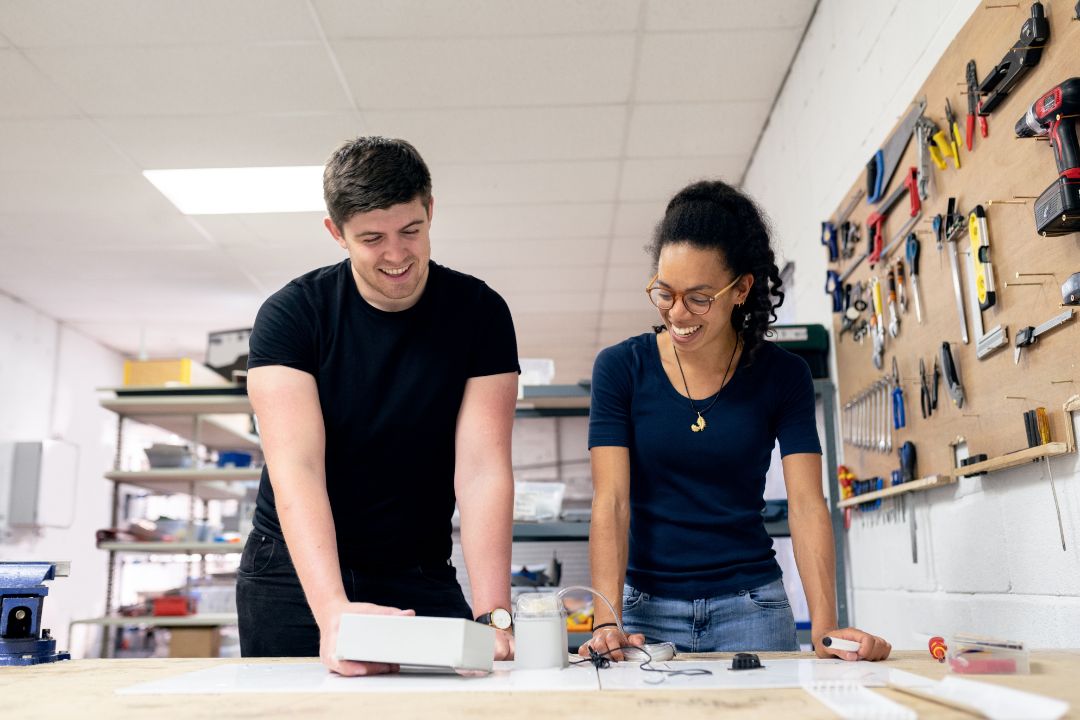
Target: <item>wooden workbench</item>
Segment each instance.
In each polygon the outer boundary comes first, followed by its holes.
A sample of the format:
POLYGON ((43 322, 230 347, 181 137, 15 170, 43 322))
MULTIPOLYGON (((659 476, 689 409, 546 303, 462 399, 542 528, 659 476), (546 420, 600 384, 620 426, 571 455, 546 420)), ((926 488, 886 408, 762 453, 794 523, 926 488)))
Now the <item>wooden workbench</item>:
MULTIPOLYGON (((119 696, 115 689, 196 670, 238 662, 293 662, 297 660, 155 659, 138 660, 94 659, 23 668, 0 668, 0 716, 15 719, 79 717, 86 719, 132 717, 207 719, 347 717, 362 709, 362 716, 381 719, 466 717, 473 718, 576 717, 598 720, 645 716, 683 720, 723 717, 801 719, 834 718, 834 714, 801 689, 568 693, 433 693, 408 696, 376 693, 370 695, 326 694, 119 696)), ((1070 717, 1080 717, 1080 651, 1048 651, 1033 653, 1031 676, 982 676, 977 679, 1052 696, 1071 703, 1070 717)), ((922 652, 900 652, 886 664, 936 679, 945 675, 945 668, 922 652)), ((971 716, 887 689, 873 690, 916 710, 920 717, 967 718, 971 716)), ((805 653, 762 653, 761 659, 807 657, 805 653)), ((730 654, 693 657, 727 659, 730 654)))

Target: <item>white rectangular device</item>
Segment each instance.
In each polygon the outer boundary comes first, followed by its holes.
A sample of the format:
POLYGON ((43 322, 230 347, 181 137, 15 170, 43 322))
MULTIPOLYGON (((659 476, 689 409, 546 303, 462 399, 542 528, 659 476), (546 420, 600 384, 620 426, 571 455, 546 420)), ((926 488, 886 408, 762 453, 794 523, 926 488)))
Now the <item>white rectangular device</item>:
POLYGON ((492 671, 495 643, 495 631, 492 627, 469 620, 450 618, 353 614, 343 614, 341 619, 337 637, 335 656, 339 659, 387 663, 414 666, 492 671))

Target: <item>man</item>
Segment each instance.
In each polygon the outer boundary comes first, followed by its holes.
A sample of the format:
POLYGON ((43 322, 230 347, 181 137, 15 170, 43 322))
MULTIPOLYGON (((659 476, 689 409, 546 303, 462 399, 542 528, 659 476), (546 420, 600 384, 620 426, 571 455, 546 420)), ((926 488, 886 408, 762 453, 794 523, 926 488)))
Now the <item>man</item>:
POLYGON ((513 491, 510 444, 519 368, 512 320, 504 300, 481 281, 431 262, 429 232, 433 208, 429 170, 415 148, 401 140, 364 136, 339 147, 324 168, 325 227, 349 256, 344 262, 300 276, 268 299, 259 312, 250 340, 248 391, 258 419, 266 459, 251 534, 243 552, 236 585, 243 656, 319 656, 329 669, 346 676, 394 671, 386 664, 339 661, 332 656, 342 613, 425 615, 476 619, 497 626, 496 660, 512 657, 513 644, 507 621, 513 491), (451 519, 456 499, 461 517, 461 540, 478 619, 465 601, 451 562, 451 519))

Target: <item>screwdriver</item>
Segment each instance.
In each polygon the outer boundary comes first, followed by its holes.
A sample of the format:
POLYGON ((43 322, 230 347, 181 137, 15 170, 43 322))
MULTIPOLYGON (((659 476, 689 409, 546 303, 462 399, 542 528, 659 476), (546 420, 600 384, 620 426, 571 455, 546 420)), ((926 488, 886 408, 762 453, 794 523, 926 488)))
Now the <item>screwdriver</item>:
MULTIPOLYGON (((1043 458, 1046 464, 1053 497, 1059 530, 1060 538, 1063 551, 1067 550, 1059 502, 1055 484, 1049 460, 1049 456, 1044 455, 1043 458)), ((1045 445, 1051 441, 1049 421, 1046 409, 1043 407, 1037 407, 1036 414, 1037 426, 1040 442, 1045 445)))
POLYGON ((911 278, 912 293, 914 300, 916 316, 919 324, 923 322, 921 303, 921 298, 918 281, 920 248, 920 242, 915 234, 911 232, 907 239, 905 252, 908 265, 909 274, 911 278))
POLYGON ((907 288, 906 290, 904 260, 897 260, 896 269, 896 276, 898 288, 898 299, 901 312, 906 313, 908 309, 907 288))

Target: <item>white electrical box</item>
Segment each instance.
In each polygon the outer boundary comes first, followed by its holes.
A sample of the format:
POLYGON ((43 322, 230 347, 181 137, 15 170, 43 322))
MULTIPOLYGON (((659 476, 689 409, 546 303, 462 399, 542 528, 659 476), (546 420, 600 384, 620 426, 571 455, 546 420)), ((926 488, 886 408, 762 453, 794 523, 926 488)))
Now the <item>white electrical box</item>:
POLYGON ((73 520, 75 484, 78 468, 78 447, 68 442, 47 440, 43 441, 0 441, 0 528, 14 528, 67 525, 73 520))
POLYGON ((397 664, 402 665, 492 671, 495 643, 495 629, 471 620, 450 618, 355 614, 343 614, 340 621, 335 656, 340 659, 397 664))

